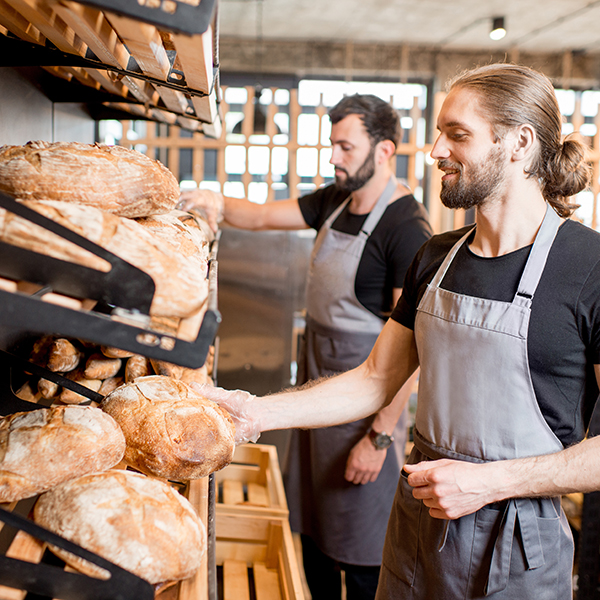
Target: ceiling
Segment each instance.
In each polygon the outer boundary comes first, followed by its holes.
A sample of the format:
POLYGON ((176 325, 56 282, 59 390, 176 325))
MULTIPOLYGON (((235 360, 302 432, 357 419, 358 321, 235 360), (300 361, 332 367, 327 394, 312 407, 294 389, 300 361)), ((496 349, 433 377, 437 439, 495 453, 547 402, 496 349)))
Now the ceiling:
POLYGON ((350 42, 361 43, 404 44, 452 49, 507 51, 514 49, 525 52, 562 52, 568 50, 600 53, 600 0, 323 0, 219 0, 220 36, 295 41, 350 42), (504 16, 507 32, 505 38, 499 41, 489 39, 492 17, 504 16))

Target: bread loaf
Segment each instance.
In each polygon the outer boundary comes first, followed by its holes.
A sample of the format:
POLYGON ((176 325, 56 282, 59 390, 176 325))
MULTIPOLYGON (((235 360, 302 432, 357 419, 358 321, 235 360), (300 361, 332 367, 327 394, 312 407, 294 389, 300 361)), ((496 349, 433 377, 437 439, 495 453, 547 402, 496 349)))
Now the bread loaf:
POLYGON ((122 147, 97 144, 91 145, 74 142, 52 142, 34 141, 21 146, 0 146, 0 190, 21 199, 34 200, 55 200, 92 206, 117 215, 132 218, 167 212, 175 207, 179 199, 179 185, 173 174, 159 162, 151 159, 140 152, 122 147))
POLYGON ((158 376, 147 376, 119 387, 104 399, 100 407, 117 421, 123 430, 127 444, 125 460, 128 465, 144 473, 173 480, 186 480, 200 478, 224 467, 231 462, 234 449, 235 428, 230 415, 216 404, 200 395, 185 383, 168 377, 158 376))
MULTIPOLYGON (((111 470, 103 473, 90 474, 66 483, 41 496, 34 507, 34 520, 44 527, 116 564, 153 584, 189 578, 197 571, 206 550, 206 534, 204 526, 186 499, 164 482, 125 470, 111 470)), ((91 575, 99 575, 99 567, 51 545, 52 550, 71 566, 91 575)))
POLYGON ((0 419, 0 502, 10 502, 33 496, 68 480, 90 472, 109 469, 121 461, 125 450, 125 442, 122 432, 114 420, 97 408, 73 406, 62 406, 18 413, 0 419))
MULTIPOLYGON (((188 256, 182 254, 170 244, 148 230, 133 219, 121 218, 89 206, 81 206, 55 201, 26 201, 24 204, 97 244, 149 274, 154 281, 156 288, 150 314, 181 318, 191 316, 201 309, 208 295, 207 266, 206 260, 198 253, 188 256)), ((107 262, 41 227, 11 213, 0 209, 0 240, 13 245, 106 272, 110 269, 107 262)))
POLYGON ((116 376, 121 367, 122 361, 118 358, 109 358, 100 353, 95 353, 87 358, 84 373, 85 377, 89 379, 99 379, 103 380, 116 376))
POLYGON ((70 341, 64 338, 57 338, 51 343, 48 354, 47 362, 47 366, 50 371, 63 373, 74 370, 79 364, 84 354, 70 341))
POLYGON ((153 234, 159 237, 172 246, 174 250, 187 257, 197 255, 204 261, 208 261, 209 249, 209 243, 206 236, 197 225, 196 221, 187 213, 175 210, 165 214, 155 215, 135 220, 141 225, 153 234))

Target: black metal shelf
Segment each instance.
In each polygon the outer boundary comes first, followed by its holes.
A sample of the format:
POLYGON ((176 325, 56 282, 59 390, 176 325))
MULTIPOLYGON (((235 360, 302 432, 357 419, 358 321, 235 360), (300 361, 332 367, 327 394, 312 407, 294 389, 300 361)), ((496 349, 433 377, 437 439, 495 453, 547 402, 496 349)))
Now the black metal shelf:
POLYGON ((207 276, 209 289, 207 308, 196 339, 191 342, 150 329, 149 312, 154 292, 154 282, 147 274, 99 246, 19 203, 9 196, 0 193, 0 206, 33 222, 74 243, 110 263, 112 269, 106 273, 5 244, 0 243, 0 275, 41 284, 43 293, 50 291, 98 301, 98 309, 87 311, 68 308, 44 301, 41 296, 0 290, 0 323, 28 334, 43 333, 77 338, 101 345, 115 347, 156 359, 191 368, 199 368, 203 366, 221 320, 217 306, 218 264, 217 258, 218 235, 212 243, 207 276))

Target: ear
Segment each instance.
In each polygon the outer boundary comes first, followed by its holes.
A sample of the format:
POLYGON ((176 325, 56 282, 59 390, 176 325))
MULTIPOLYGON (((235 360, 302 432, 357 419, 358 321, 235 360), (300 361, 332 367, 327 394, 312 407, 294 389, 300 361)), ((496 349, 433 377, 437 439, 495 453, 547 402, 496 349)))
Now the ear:
POLYGON ((376 160, 379 162, 385 162, 389 161, 391 157, 396 153, 396 147, 391 140, 384 140, 377 143, 376 154, 376 160))
POLYGON ((513 161, 520 161, 529 159, 537 141, 537 137, 535 131, 531 125, 527 124, 522 124, 514 130, 513 135, 510 136, 510 144, 509 149, 511 152, 511 157, 513 161))

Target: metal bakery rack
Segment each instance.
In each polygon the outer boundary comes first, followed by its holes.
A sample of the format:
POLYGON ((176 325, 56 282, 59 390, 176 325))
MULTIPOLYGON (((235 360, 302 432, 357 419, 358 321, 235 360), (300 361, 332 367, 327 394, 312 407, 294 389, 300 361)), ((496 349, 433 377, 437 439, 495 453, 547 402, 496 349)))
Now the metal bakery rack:
MULTIPOLYGON (((193 368, 202 367, 214 338, 221 318, 217 306, 217 260, 218 236, 212 243, 206 276, 209 284, 208 304, 195 340, 188 341, 150 329, 149 311, 154 292, 154 283, 148 275, 90 241, 19 203, 9 196, 0 193, 0 207, 45 228, 109 262, 112 270, 105 273, 0 242, 0 277, 26 282, 35 289, 34 293, 0 289, 0 326, 9 345, 15 340, 16 353, 10 348, 0 351, 3 384, 0 414, 40 408, 45 402, 34 403, 19 398, 14 393, 26 373, 43 377, 83 395, 90 401, 100 402, 102 396, 58 374, 25 360, 18 352, 18 347, 31 336, 41 333, 83 339, 97 344, 122 348, 149 357, 193 368), (69 300, 88 305, 86 309, 67 306, 69 300)), ((5 600, 22 600, 32 593, 37 598, 58 598, 66 600, 149 600, 156 597, 154 588, 142 579, 40 527, 27 518, 34 502, 35 498, 0 507, 0 521, 4 524, 0 530, 0 599, 5 600), (46 549, 46 544, 53 544, 94 563, 110 572, 110 579, 102 580, 65 570, 64 565, 46 549)), ((214 480, 212 475, 207 478, 176 485, 194 506, 207 527, 209 541, 207 558, 199 573, 190 580, 176 584, 177 600, 216 600, 216 568, 214 564, 214 480)))

